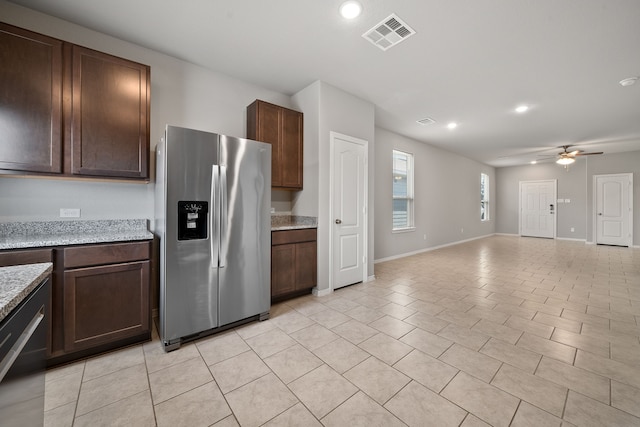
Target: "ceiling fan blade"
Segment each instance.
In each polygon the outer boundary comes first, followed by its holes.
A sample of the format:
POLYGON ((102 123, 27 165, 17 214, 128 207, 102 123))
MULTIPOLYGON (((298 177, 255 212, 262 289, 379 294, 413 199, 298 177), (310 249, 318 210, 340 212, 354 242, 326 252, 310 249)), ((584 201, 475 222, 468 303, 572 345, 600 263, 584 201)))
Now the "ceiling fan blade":
POLYGON ((565 153, 569 156, 574 156, 579 155, 580 151, 581 150, 574 150, 574 151, 567 153, 565 153))
POLYGON ((577 156, 594 155, 598 155, 605 154, 602 152, 582 152, 575 155, 577 156))

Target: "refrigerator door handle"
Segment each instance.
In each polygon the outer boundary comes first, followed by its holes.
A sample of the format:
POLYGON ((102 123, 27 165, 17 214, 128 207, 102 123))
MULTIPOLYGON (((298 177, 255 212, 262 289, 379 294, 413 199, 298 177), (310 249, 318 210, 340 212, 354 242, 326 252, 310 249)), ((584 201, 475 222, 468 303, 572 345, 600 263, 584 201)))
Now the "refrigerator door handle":
POLYGON ((225 267, 226 263, 227 250, 228 246, 228 212, 227 189, 227 167, 221 165, 220 168, 220 211, 220 249, 219 264, 220 268, 225 267))
POLYGON ((220 175, 219 166, 214 164, 212 167, 211 192, 211 207, 209 216, 210 220, 210 235, 211 259, 210 261, 212 269, 216 269, 219 267, 220 221, 220 175))

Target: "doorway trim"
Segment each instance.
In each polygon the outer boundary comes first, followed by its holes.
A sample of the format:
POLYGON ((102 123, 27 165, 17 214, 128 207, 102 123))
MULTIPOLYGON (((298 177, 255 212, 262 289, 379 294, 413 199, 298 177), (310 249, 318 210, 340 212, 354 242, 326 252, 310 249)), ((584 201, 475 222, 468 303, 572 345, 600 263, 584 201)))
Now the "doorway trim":
POLYGON ((367 274, 368 270, 369 257, 368 250, 368 214, 369 210, 368 179, 369 174, 368 147, 369 142, 366 140, 350 136, 333 131, 330 131, 330 166, 329 170, 330 176, 329 207, 329 219, 328 226, 330 227, 329 238, 329 291, 333 292, 335 283, 334 256, 334 242, 333 221, 335 217, 333 200, 334 196, 335 176, 335 167, 334 163, 335 145, 336 139, 341 139, 363 146, 364 150, 365 164, 363 181, 364 185, 364 203, 362 215, 363 215, 363 254, 364 260, 362 266, 362 283, 366 282, 368 278, 367 274))
POLYGON ((633 248, 633 235, 634 237, 633 227, 633 173, 614 173, 612 174, 603 174, 593 175, 592 182, 592 228, 593 244, 598 244, 597 227, 597 178, 602 177, 627 176, 629 180, 628 195, 629 208, 628 217, 629 235, 627 241, 629 248, 633 248))
POLYGON ((523 184, 530 183, 553 183, 554 195, 554 203, 553 234, 552 239, 557 239, 557 220, 558 216, 557 201, 557 179, 547 179, 545 180, 531 180, 519 181, 518 203, 518 235, 522 237, 522 229, 523 231, 522 223, 523 219, 522 210, 523 212, 522 205, 523 201, 522 198, 523 184))

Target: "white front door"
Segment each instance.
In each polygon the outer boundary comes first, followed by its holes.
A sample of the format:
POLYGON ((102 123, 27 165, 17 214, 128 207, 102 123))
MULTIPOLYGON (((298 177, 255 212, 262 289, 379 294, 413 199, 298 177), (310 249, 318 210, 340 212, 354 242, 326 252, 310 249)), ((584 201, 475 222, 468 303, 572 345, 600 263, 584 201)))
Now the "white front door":
POLYGON ((331 136, 332 158, 332 225, 333 229, 332 238, 332 251, 333 289, 364 281, 366 277, 366 216, 367 172, 367 142, 354 138, 332 132, 331 136))
POLYGON ((614 175, 600 175, 594 176, 595 182, 595 203, 596 243, 601 244, 627 246, 631 246, 631 224, 630 205, 632 182, 632 174, 616 174, 614 175))
POLYGON ((547 180, 543 181, 520 181, 520 235, 525 236, 551 238, 555 238, 556 220, 556 180, 547 180))

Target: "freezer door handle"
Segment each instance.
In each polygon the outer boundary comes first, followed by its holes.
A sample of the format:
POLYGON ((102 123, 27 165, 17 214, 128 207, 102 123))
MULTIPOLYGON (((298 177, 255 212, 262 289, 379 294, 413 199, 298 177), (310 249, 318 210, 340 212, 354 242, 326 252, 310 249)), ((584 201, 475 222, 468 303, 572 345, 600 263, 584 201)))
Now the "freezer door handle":
POLYGON ((218 165, 212 165, 211 194, 211 204, 212 208, 209 215, 210 221, 210 234, 211 268, 217 269, 219 265, 220 219, 220 173, 218 165))
POLYGON ((228 247, 228 212, 227 189, 227 167, 220 165, 220 189, 219 193, 221 202, 220 203, 220 246, 219 267, 221 268, 225 267, 228 247))

